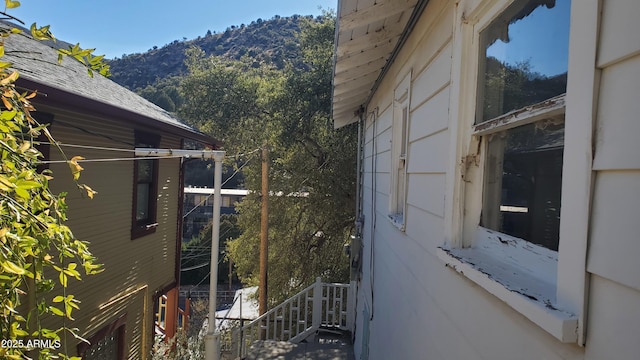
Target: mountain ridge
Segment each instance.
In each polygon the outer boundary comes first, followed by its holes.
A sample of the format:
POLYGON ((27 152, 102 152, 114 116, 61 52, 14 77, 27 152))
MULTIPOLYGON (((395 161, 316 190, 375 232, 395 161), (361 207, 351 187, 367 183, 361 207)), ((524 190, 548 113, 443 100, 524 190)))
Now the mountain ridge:
POLYGON ((312 15, 293 15, 289 17, 282 17, 277 15, 268 20, 258 19, 247 25, 233 26, 227 28, 224 32, 216 33, 209 31, 203 36, 189 40, 176 40, 161 47, 155 46, 146 52, 125 55, 108 61, 111 67, 111 79, 117 83, 129 89, 140 93, 144 89, 164 81, 172 77, 186 74, 185 52, 189 47, 194 46, 201 48, 207 56, 219 56, 231 59, 239 59, 244 56, 248 56, 253 59, 256 65, 263 63, 273 64, 276 68, 283 68, 286 59, 295 57, 298 44, 296 36, 300 29, 300 22, 304 19, 315 19, 312 15))

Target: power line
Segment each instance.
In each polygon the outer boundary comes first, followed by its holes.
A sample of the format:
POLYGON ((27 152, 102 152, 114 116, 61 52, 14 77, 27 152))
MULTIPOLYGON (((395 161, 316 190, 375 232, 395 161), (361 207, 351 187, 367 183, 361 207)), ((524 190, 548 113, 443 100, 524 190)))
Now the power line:
MULTIPOLYGON (((208 253, 191 254, 191 253, 186 256, 181 256, 181 261, 184 260, 188 261, 194 259, 196 259, 202 256, 208 255, 208 253)), ((210 251, 212 246, 208 246, 204 245, 202 246, 196 246, 189 248, 189 247, 184 251, 188 250, 191 252, 206 250, 210 251)), ((232 230, 232 228, 228 228, 223 234, 219 236, 219 238, 223 238, 224 236, 232 230)), ((222 259, 218 262, 221 263, 222 259)))
POLYGON ((210 276, 210 272, 206 274, 197 284, 192 286, 192 288, 195 287, 199 286, 200 284, 210 276))
POLYGON ((125 152, 135 152, 135 149, 114 148, 110 147, 102 147, 83 145, 70 144, 66 143, 62 143, 40 142, 40 144, 47 145, 56 145, 61 147, 80 148, 94 150, 112 151, 125 152))
MULTIPOLYGON (((208 273, 196 284, 192 286, 192 288, 195 287, 199 286, 200 284, 210 276, 211 272, 208 273)), ((221 258, 218 262, 218 266, 221 263, 222 259, 221 258)))
POLYGON ((261 150, 260 148, 253 150, 247 153, 232 155, 234 156, 225 156, 228 158, 234 158, 241 157, 254 154, 255 153, 261 150))
MULTIPOLYGON (((213 196, 213 193, 206 197, 202 200, 184 215, 183 214, 183 219, 184 219, 199 207, 201 206, 209 199, 213 196)), ((235 176, 240 170, 246 166, 253 157, 252 155, 244 164, 243 164, 228 178, 220 185, 223 186, 235 176)), ((252 154, 256 152, 257 151, 253 151, 248 154, 252 154)))
MULTIPOLYGON (((135 153, 136 149, 124 148, 102 147, 97 146, 62 143, 58 142, 54 143, 43 141, 39 144, 48 145, 53 145, 62 147, 79 148, 91 150, 111 151, 135 153)), ((157 159, 170 158, 183 157, 178 155, 171 155, 169 156, 147 157, 117 158, 93 159, 88 159, 78 160, 78 162, 89 162, 112 161, 119 161, 143 159, 157 159)), ((253 154, 261 149, 256 149, 246 153, 242 153, 228 156, 224 156, 227 158, 238 158, 253 154)), ((56 161, 52 161, 40 161, 44 164, 64 163, 64 160, 56 161)))
POLYGON ((206 262, 206 263, 201 264, 193 266, 192 266, 188 268, 181 269, 182 272, 187 271, 188 271, 204 267, 210 264, 210 262, 206 262))
MULTIPOLYGON (((170 155, 168 156, 152 156, 138 157, 116 158, 88 159, 76 160, 77 163, 84 162, 106 162, 129 161, 159 159, 182 158, 182 155, 170 155)), ((77 145, 64 144, 63 146, 76 147, 81 148, 101 150, 116 151, 131 151, 135 152, 135 150, 96 147, 77 145)), ((50 164, 67 163, 67 160, 46 160, 44 161, 40 161, 40 163, 45 164, 50 164)), ((233 176, 237 174, 244 165, 233 173, 231 177, 226 180, 222 185, 226 184, 233 176)), ((234 157, 239 157, 245 155, 243 154, 231 156, 234 157)), ((248 153, 250 154, 254 152, 248 153)))
MULTIPOLYGON (((91 159, 74 160, 78 163, 97 162, 109 162, 126 161, 149 160, 156 159, 179 158, 184 157, 181 155, 175 155, 171 156, 154 156, 138 157, 116 158, 91 159)), ((68 160, 50 160, 48 161, 40 161, 40 163, 45 164, 49 164, 68 163, 68 160)))

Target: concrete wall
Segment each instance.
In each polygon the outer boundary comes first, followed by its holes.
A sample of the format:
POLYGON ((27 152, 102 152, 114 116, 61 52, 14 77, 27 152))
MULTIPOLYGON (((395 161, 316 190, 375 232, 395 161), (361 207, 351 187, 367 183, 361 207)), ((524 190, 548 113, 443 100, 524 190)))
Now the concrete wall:
MULTIPOLYGON (((640 351, 637 335, 640 331, 640 248, 637 205, 640 201, 640 146, 637 137, 640 132, 640 100, 640 42, 635 34, 640 33, 640 3, 622 0, 603 0, 596 68, 600 81, 593 91, 595 102, 593 179, 592 209, 589 220, 588 261, 587 271, 586 310, 582 316, 587 335, 585 347, 562 343, 509 306, 465 277, 446 268, 436 254, 446 237, 445 209, 460 207, 461 203, 445 197, 447 184, 452 180, 451 133, 461 121, 452 115, 452 108, 459 106, 460 96, 453 90, 454 80, 460 78, 452 64, 460 63, 454 50, 459 40, 454 35, 465 12, 481 6, 487 8, 497 2, 476 0, 457 3, 444 0, 431 0, 413 32, 368 105, 365 125, 363 270, 358 292, 355 346, 357 359, 399 359, 636 359, 640 351), (401 231, 387 218, 390 182, 392 103, 394 89, 407 73, 412 73, 411 88, 408 169, 408 203, 405 232, 401 231)), ((575 1, 573 5, 587 7, 599 2, 579 3, 575 1)))

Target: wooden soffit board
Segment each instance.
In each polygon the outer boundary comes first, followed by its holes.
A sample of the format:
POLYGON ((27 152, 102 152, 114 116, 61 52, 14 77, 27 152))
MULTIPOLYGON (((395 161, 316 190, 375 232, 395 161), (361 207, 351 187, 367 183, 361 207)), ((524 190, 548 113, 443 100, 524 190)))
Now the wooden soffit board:
POLYGON ((335 52, 332 97, 332 112, 336 128, 358 121, 358 111, 363 106, 370 96, 381 74, 408 28, 410 20, 419 0, 339 0, 336 29, 335 52))

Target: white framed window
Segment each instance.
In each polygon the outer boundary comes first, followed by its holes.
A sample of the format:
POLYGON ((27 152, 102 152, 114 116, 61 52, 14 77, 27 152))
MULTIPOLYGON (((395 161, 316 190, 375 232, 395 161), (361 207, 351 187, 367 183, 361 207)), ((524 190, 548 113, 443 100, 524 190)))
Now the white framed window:
POLYGON ((400 230, 404 231, 405 227, 405 220, 407 185, 408 140, 410 105, 410 94, 411 72, 399 83, 394 92, 392 132, 391 149, 391 173, 389 205, 389 218, 400 230))
MULTIPOLYGON (((571 231, 564 216, 573 212, 585 213, 575 205, 588 203, 588 199, 575 200, 565 193, 576 180, 577 174, 566 170, 577 166, 565 162, 568 153, 591 152, 591 146, 585 141, 575 142, 577 132, 588 134, 592 125, 586 121, 568 142, 565 132, 576 130, 575 120, 568 126, 568 98, 593 96, 594 88, 577 89, 569 82, 569 53, 570 19, 573 5, 570 0, 484 0, 474 9, 467 9, 459 31, 460 76, 459 95, 451 104, 459 106, 452 116, 458 116, 460 129, 454 133, 454 154, 458 154, 454 172, 455 183, 448 187, 447 194, 460 200, 451 204, 448 219, 450 228, 446 243, 438 250, 438 256, 449 266, 487 290, 563 342, 583 341, 578 322, 584 312, 584 261, 579 259, 586 254, 586 237, 567 236, 571 231), (579 254, 575 260, 569 259, 573 252, 579 254)), ((590 162, 580 160, 578 168, 582 174, 590 173, 590 162)), ((580 227, 588 222, 588 215, 581 220, 580 227)), ((588 181, 579 181, 581 185, 588 189, 588 181)))

